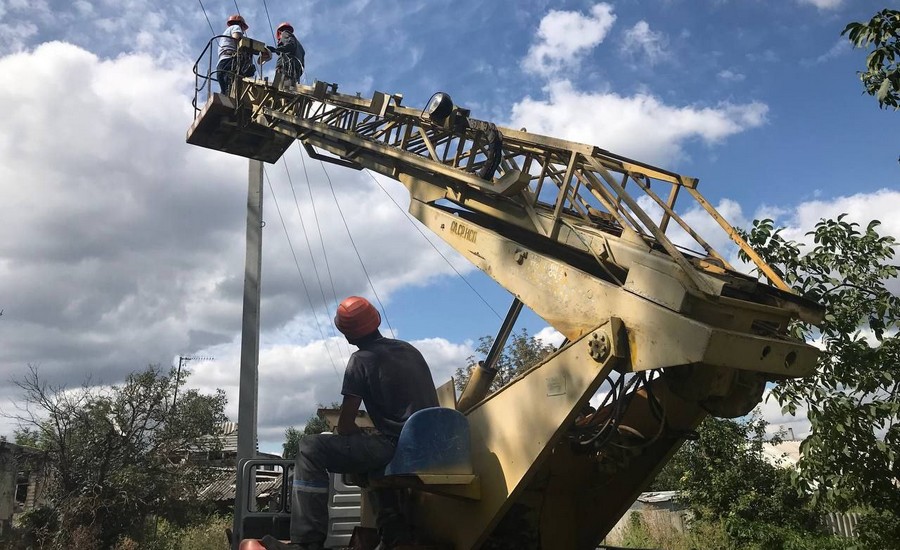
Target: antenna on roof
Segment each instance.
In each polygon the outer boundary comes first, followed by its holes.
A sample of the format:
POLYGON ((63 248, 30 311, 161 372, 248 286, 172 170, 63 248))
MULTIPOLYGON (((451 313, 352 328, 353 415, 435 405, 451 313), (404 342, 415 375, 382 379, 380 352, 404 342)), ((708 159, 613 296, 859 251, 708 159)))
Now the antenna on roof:
POLYGON ((172 407, 174 407, 177 397, 178 388, 180 385, 180 375, 183 365, 190 361, 210 361, 214 360, 214 357, 208 356, 185 356, 179 355, 179 361, 176 373, 175 387, 173 395, 172 407))

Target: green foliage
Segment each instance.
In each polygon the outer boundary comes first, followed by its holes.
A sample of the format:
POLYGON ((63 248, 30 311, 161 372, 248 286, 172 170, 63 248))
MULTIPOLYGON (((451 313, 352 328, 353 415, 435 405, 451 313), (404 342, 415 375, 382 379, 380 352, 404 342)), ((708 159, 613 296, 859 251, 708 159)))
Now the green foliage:
POLYGON ((738 548, 729 538, 721 522, 693 521, 687 531, 679 531, 665 512, 646 511, 641 513, 632 512, 625 527, 619 537, 608 537, 607 543, 628 548, 658 548, 668 550, 734 550, 738 548))
POLYGON ((788 470, 774 466, 763 457, 767 422, 752 415, 747 420, 739 421, 707 417, 698 430, 699 438, 695 441, 688 441, 675 457, 674 468, 681 470, 680 484, 675 488, 682 491, 682 498, 691 508, 699 519, 719 519, 746 522, 768 523, 805 530, 814 530, 817 523, 816 514, 792 487, 788 470))
POLYGON ((632 512, 628 517, 628 522, 623 533, 621 545, 628 548, 650 548, 656 545, 656 542, 650 534, 642 519, 640 514, 636 512, 632 512))
MULTIPOLYGON (((149 550, 229 550, 225 533, 226 528, 230 528, 232 523, 231 518, 212 515, 200 519, 186 526, 181 526, 162 519, 153 523, 153 535, 140 547, 149 550)), ((120 546, 125 546, 120 542, 120 546)))
MULTIPOLYGON (((708 417, 697 430, 698 439, 687 441, 652 483, 655 490, 681 490, 680 500, 691 508, 694 518, 690 529, 719 529, 728 544, 711 547, 766 548, 843 548, 843 542, 820 533, 819 512, 808 497, 795 490, 790 470, 772 464, 763 456, 763 447, 766 442, 766 422, 754 415, 740 421, 708 417)), ((778 443, 780 438, 776 437, 768 441, 778 443)), ((701 545, 690 548, 705 548, 709 546, 701 545)))
POLYGON ((785 240, 770 220, 756 221, 748 239, 764 258, 786 275, 786 281, 803 296, 825 305, 825 322, 817 328, 799 322, 791 330, 796 336, 820 340, 823 348, 815 376, 781 381, 771 393, 788 414, 806 406, 812 432, 802 445, 802 456, 796 481, 802 490, 811 492, 814 498, 839 511, 855 506, 870 506, 877 510, 900 511, 900 461, 900 336, 900 298, 891 292, 887 285, 898 278, 898 267, 890 263, 896 248, 895 238, 878 234, 879 221, 872 221, 863 229, 840 216, 835 220, 821 220, 808 235, 813 241, 813 249, 801 254, 802 245, 785 240))
POLYGON ((900 10, 884 9, 876 14, 868 23, 853 22, 847 25, 841 34, 846 35, 856 48, 867 48, 871 45, 875 46, 866 59, 866 71, 858 73, 865 89, 865 92, 877 98, 880 108, 893 107, 896 111, 900 106, 900 10))
POLYGON ((180 391, 178 403, 171 402, 177 388, 185 383, 185 374, 176 382, 174 372, 165 373, 152 366, 143 371, 131 374, 121 385, 100 389, 86 385, 74 390, 50 386, 39 377, 37 369, 31 368, 28 375, 17 383, 27 405, 22 413, 14 417, 20 423, 16 438, 44 450, 53 472, 47 509, 34 514, 43 527, 36 525, 28 536, 44 535, 37 546, 49 548, 92 547, 109 548, 126 536, 141 541, 145 519, 150 516, 186 519, 199 508, 193 501, 197 491, 210 477, 204 465, 187 460, 189 451, 215 451, 219 440, 207 438, 224 420, 225 393, 206 395, 194 390, 180 391))
POLYGON ((28 426, 22 427, 14 430, 14 443, 21 446, 36 448, 40 445, 40 433, 35 429, 28 426))
POLYGON ((888 511, 880 511, 868 510, 862 514, 856 528, 857 539, 863 548, 892 549, 900 549, 900 523, 895 513, 888 511))
MULTIPOLYGON (((511 334, 509 340, 497 360, 495 367, 498 372, 491 385, 490 391, 494 392, 504 386, 517 376, 555 351, 554 347, 544 343, 529 334, 526 328, 522 328, 520 332, 511 334)), ((467 359, 467 366, 456 370, 454 377, 455 384, 458 391, 462 392, 469 380, 471 369, 476 366, 480 359, 470 355, 467 359)), ((475 350, 480 358, 486 357, 493 344, 493 336, 484 336, 479 339, 479 343, 475 350)))
MULTIPOLYGON (((283 444, 283 458, 292 459, 296 457, 298 450, 300 441, 303 436, 317 434, 330 430, 325 419, 317 414, 314 414, 308 418, 302 431, 292 426, 288 427, 285 431, 285 441, 283 444)), ((333 402, 329 407, 336 409, 340 407, 339 403, 333 402)), ((319 404, 317 408, 323 408, 323 405, 319 404)))

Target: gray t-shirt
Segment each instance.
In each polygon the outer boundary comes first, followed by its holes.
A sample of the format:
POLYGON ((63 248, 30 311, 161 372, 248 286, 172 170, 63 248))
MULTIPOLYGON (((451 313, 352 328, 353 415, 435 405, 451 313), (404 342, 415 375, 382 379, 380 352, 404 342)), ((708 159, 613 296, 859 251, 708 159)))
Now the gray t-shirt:
POLYGON ((437 396, 430 370, 425 360, 419 351, 407 342, 382 337, 360 344, 360 349, 352 354, 345 371, 342 395, 361 397, 375 426, 381 433, 394 438, 398 437, 405 421, 415 412, 421 409, 438 406, 437 396))
POLYGON ((233 37, 234 34, 238 34, 243 37, 243 30, 241 26, 237 25, 229 25, 222 34, 227 38, 219 38, 218 54, 219 58, 228 57, 235 55, 237 48, 237 41, 233 37))

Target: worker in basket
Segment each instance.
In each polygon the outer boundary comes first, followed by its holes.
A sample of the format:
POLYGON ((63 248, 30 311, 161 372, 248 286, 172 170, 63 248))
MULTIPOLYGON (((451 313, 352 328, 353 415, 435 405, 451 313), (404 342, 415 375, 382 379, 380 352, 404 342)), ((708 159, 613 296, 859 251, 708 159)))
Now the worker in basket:
POLYGON ((222 94, 228 94, 235 77, 252 77, 255 73, 255 67, 252 60, 252 53, 238 50, 238 43, 249 27, 241 14, 230 15, 226 22, 226 28, 223 33, 224 37, 219 39, 219 46, 218 50, 219 58, 216 71, 216 79, 219 83, 222 94))
MULTIPOLYGON (((420 352, 407 342, 384 337, 378 330, 381 320, 379 313, 366 298, 351 296, 339 304, 334 322, 349 343, 359 348, 349 359, 344 375, 342 390, 343 399, 336 434, 305 435, 300 441, 295 464, 291 516, 291 545, 282 545, 269 536, 261 541, 266 548, 321 549, 326 538, 328 522, 327 502, 329 486, 328 472, 362 474, 381 471, 392 460, 401 430, 409 417, 418 410, 438 406, 438 399, 429 367, 420 352), (363 432, 356 424, 356 417, 363 402, 376 430, 363 432)), ((411 526, 399 507, 399 491, 395 489, 371 489, 368 493, 376 515, 376 522, 381 540, 378 549, 387 549, 412 542, 411 526)))
POLYGON ((293 26, 288 22, 281 22, 276 29, 277 46, 268 48, 272 52, 280 54, 276 64, 276 83, 280 75, 284 86, 291 87, 297 84, 304 71, 305 61, 305 50, 295 35, 293 26))

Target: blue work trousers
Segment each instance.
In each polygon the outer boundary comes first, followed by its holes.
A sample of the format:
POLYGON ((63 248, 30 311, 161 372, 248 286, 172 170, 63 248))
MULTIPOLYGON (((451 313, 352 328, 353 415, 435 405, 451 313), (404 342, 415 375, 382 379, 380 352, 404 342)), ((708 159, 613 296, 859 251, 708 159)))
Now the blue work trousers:
POLYGON ((236 56, 223 57, 219 60, 216 70, 216 79, 219 83, 221 93, 227 95, 236 76, 239 77, 252 77, 255 73, 255 67, 251 60, 242 55, 234 55, 236 56))
MULTIPOLYGON (((295 462, 290 530, 292 543, 310 543, 323 542, 327 536, 328 510, 329 473, 367 474, 381 471, 392 459, 395 449, 395 441, 380 434, 358 433, 346 436, 329 434, 307 435, 300 440, 298 453, 295 462)), ((400 512, 398 491, 391 489, 376 489, 368 492, 376 515, 376 524, 385 539, 394 539, 406 535, 407 523, 400 512)))

